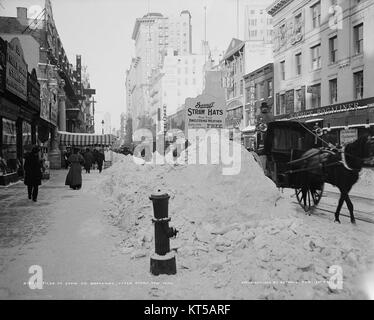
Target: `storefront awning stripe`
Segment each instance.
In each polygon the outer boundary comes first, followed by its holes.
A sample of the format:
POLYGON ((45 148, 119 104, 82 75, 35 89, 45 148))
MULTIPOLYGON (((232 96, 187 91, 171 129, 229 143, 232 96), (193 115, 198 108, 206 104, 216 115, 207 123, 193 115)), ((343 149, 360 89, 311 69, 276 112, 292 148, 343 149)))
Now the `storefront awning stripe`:
POLYGON ((60 139, 59 140, 61 145, 80 146, 92 146, 96 145, 109 146, 113 143, 114 139, 113 135, 109 134, 100 135, 90 134, 73 133, 63 132, 59 132, 60 139))

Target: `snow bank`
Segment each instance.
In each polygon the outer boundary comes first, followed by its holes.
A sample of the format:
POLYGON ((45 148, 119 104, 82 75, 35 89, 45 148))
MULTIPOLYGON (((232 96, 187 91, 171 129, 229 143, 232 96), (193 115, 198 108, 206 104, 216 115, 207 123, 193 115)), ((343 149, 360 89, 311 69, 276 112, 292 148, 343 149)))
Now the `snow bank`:
MULTIPOLYGON (((233 160, 241 164, 240 174, 222 176, 222 164, 194 165, 173 165, 135 164, 132 156, 118 155, 112 167, 104 171, 102 179, 97 181, 95 191, 106 197, 113 205, 108 214, 115 224, 125 231, 121 250, 135 259, 147 256, 154 250, 152 221, 153 211, 149 197, 153 192, 160 190, 170 195, 169 214, 172 219, 170 225, 180 230, 177 238, 171 240, 171 245, 178 253, 178 272, 190 287, 194 284, 204 289, 204 298, 217 298, 217 290, 226 289, 228 299, 237 298, 273 299, 282 298, 300 299, 323 298, 365 298, 363 291, 356 284, 374 262, 372 249, 373 229, 352 226, 348 223, 339 226, 326 219, 305 216, 300 209, 267 178, 251 154, 241 147, 239 156, 233 160), (327 283, 331 276, 331 266, 342 267, 344 274, 344 290, 332 290, 327 283)), ((188 287, 175 288, 179 293, 179 298, 188 298, 183 293, 192 292, 188 287)), ((364 179, 373 173, 364 172, 364 179)), ((186 157, 182 151, 181 157, 186 157)))

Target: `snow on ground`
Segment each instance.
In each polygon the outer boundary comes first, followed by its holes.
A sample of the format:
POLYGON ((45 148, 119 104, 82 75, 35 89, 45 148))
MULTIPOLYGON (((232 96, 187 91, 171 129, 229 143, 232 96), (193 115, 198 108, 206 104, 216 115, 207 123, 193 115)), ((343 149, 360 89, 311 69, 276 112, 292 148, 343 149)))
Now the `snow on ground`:
MULTIPOLYGON (((249 152, 241 149, 241 168, 240 175, 222 176, 222 165, 168 165, 136 164, 131 156, 115 155, 113 166, 105 171, 93 190, 104 196, 112 205, 108 213, 114 224, 125 232, 121 250, 135 259, 148 256, 154 251, 152 218, 153 210, 149 196, 158 189, 171 195, 169 205, 170 225, 180 230, 176 238, 171 240, 171 245, 178 253, 177 260, 178 278, 183 280, 170 298, 191 298, 188 294, 194 285, 200 294, 194 298, 258 299, 367 298, 368 294, 362 283, 374 266, 373 245, 373 227, 363 222, 354 227, 346 220, 340 225, 333 224, 333 217, 305 216, 301 209, 294 205, 289 197, 281 193, 264 174, 249 152), (335 290, 327 283, 336 271, 333 266, 342 267, 344 279, 343 290, 335 290)), ((362 176, 363 185, 372 183, 372 173, 364 172, 362 176)))
POLYGON ((370 198, 374 198, 374 169, 372 168, 364 168, 360 173, 360 178, 358 183, 357 184, 353 186, 352 191, 354 193, 364 195, 370 198))

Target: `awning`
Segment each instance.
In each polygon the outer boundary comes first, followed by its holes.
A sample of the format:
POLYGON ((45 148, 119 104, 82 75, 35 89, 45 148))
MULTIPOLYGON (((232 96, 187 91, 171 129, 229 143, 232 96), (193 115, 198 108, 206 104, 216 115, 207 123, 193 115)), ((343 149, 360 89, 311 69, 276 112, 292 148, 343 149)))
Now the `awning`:
POLYGON ((60 145, 71 146, 108 146, 112 145, 115 140, 114 135, 110 134, 94 134, 80 133, 60 132, 59 130, 59 137, 60 145))

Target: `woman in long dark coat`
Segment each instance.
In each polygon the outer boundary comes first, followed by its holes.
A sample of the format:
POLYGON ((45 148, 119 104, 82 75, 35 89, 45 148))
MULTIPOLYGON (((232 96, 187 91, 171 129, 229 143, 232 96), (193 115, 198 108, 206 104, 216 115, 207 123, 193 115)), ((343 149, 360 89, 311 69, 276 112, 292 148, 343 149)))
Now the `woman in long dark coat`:
POLYGON ((78 190, 81 188, 82 184, 82 167, 84 164, 84 159, 81 154, 78 153, 79 150, 76 148, 74 148, 73 153, 69 158, 68 160, 71 165, 71 166, 68 173, 66 178, 65 185, 69 185, 71 189, 78 190))
POLYGON ((41 184, 42 174, 42 167, 41 162, 39 156, 39 147, 35 146, 30 150, 32 151, 25 156, 24 171, 25 173, 24 184, 27 185, 28 191, 28 198, 33 200, 35 203, 37 200, 38 192, 38 188, 41 184))

